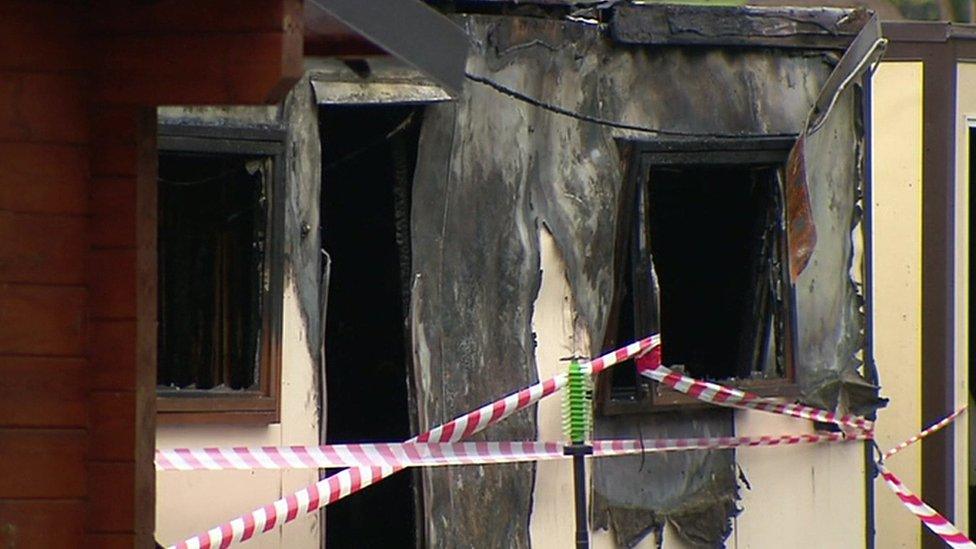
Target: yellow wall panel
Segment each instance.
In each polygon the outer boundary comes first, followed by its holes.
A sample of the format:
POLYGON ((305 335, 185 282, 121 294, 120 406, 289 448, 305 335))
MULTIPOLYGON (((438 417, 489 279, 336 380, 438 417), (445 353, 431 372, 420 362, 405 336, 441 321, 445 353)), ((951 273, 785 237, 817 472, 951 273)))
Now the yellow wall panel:
MULTIPOLYGON (((969 221, 970 163, 974 160, 969 157, 969 129, 976 125, 976 63, 959 63, 957 67, 956 163, 955 192, 956 207, 955 246, 955 279, 954 294, 956 306, 955 315, 955 400, 957 408, 968 403, 968 337, 969 255, 970 251, 969 234, 969 221)), ((968 430, 969 418, 965 413, 958 421, 953 432, 955 440, 956 517, 968 517, 969 453, 968 430)), ((957 520, 957 526, 970 533, 971 527, 967 529, 966 520, 957 520)))
MULTIPOLYGON (((917 433, 921 426, 921 345, 922 133, 923 67, 921 62, 884 62, 874 75, 871 100, 872 148, 871 230, 872 258, 872 309, 874 357, 878 368, 883 395, 890 399, 890 404, 879 412, 876 435, 879 446, 886 449, 917 433)), ((876 481, 876 546, 888 548, 913 548, 920 546, 920 526, 891 492, 876 481)), ((920 445, 915 445, 892 459, 888 466, 916 491, 921 489, 921 462, 920 445)))

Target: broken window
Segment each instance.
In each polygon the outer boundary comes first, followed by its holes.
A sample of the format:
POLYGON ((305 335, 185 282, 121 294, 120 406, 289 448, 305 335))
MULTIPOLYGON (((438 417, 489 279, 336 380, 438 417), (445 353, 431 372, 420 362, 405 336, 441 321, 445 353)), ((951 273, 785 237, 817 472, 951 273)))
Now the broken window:
MULTIPOLYGON (((608 330, 607 349, 654 332, 661 332, 664 363, 700 379, 719 380, 770 395, 789 392, 792 380, 791 339, 792 319, 786 243, 783 172, 788 143, 763 143, 758 151, 730 150, 683 151, 646 149, 640 154, 624 216, 629 230, 621 259, 614 318, 608 330)), ((651 405, 674 405, 694 402, 683 395, 645 384, 632 362, 616 369, 602 387, 605 411, 635 411, 651 405)))
POLYGON ((158 164, 157 209, 158 340, 157 381, 161 411, 199 412, 206 411, 262 412, 266 415, 275 411, 276 361, 273 356, 274 321, 280 300, 271 285, 276 246, 273 222, 276 143, 261 143, 236 134, 231 140, 221 133, 213 136, 198 128, 189 135, 168 135, 161 130, 158 164))

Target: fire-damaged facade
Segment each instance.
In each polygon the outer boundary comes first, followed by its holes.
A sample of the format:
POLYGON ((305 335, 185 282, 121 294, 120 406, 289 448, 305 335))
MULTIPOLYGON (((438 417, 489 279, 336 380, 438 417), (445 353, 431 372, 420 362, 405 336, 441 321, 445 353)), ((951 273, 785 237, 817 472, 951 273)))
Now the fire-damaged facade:
MULTIPOLYGON (((878 22, 864 11, 840 9, 734 8, 622 4, 576 11, 548 1, 530 7, 474 1, 448 10, 470 40, 464 88, 453 92, 402 64, 378 57, 306 58, 307 73, 280 107, 164 108, 159 111, 159 403, 167 418, 158 430, 157 446, 331 443, 404 439, 508 392, 558 372, 569 356, 592 357, 652 333, 661 333, 664 363, 696 378, 723 382, 770 397, 871 417, 882 404, 873 363, 865 354, 864 200, 866 183, 865 78, 885 49, 878 22), (205 414, 243 412, 268 425, 215 434, 205 414), (201 299, 209 304, 194 318, 178 313, 201 299), (254 395, 247 406, 225 400, 235 391, 254 395)), ((813 510, 845 516, 834 532, 800 532, 822 546, 863 546, 869 536, 871 454, 862 443, 791 452, 788 458, 732 450, 683 452, 593 460, 590 470, 591 521, 597 546, 735 546, 737 535, 760 547, 776 530, 758 523, 778 506, 792 465, 809 479, 792 488, 813 510)), ((563 463, 433 468, 398 476, 329 508, 327 521, 281 535, 281 544, 418 544, 435 547, 565 547, 572 542, 571 473, 563 463), (377 508, 388 517, 388 529, 371 527, 377 508)), ((711 437, 799 429, 745 412, 707 406, 640 377, 631 361, 600 377, 595 394, 596 438, 711 437)), ((158 533, 168 542, 230 515, 230 507, 190 513, 179 504, 192 487, 281 495, 315 480, 315 475, 287 471, 247 482, 202 475, 190 483, 159 472, 158 533)), ((541 404, 536 412, 518 414, 476 438, 491 440, 560 440, 558 404, 541 404)))
MULTIPOLYGON (((459 101, 427 108, 413 185, 411 333, 420 427, 436 424, 553 369, 541 357, 591 356, 660 330, 665 364, 683 366, 692 377, 729 382, 765 394, 870 416, 881 403, 873 366, 865 360, 862 256, 865 161, 863 76, 884 50, 877 23, 858 11, 717 9, 620 5, 601 21, 470 14, 458 18, 474 44, 468 63, 469 84, 459 101), (565 278, 565 302, 554 307, 538 302, 549 271, 565 278), (543 338, 536 325, 565 314, 566 330, 543 338)), ((738 513, 749 473, 737 469, 734 451, 595 460, 592 468, 593 527, 610 530, 617 545, 632 547, 670 523, 683 541, 710 547, 726 542, 738 513)), ((561 502, 544 484, 570 481, 547 465, 424 472, 427 541, 436 546, 545 546, 558 529, 545 523, 545 506, 561 502), (464 509, 506 509, 496 520, 464 509)), ((632 365, 624 365, 600 383, 597 438, 668 438, 733 435, 740 412, 703 407, 637 379, 632 365)), ((537 415, 514 418, 490 432, 490 439, 545 439, 545 409, 537 415)), ((858 484, 863 457, 852 459, 850 482, 858 484)), ((863 508, 865 499, 850 499, 845 505, 863 508)))
POLYGON ((161 0, 150 2, 0 2, 0 434, 0 546, 7 547, 459 547, 569 547, 586 536, 592 547, 932 547, 962 536, 906 494, 909 489, 965 533, 976 518, 976 433, 962 408, 973 399, 973 182, 976 171, 976 26, 884 22, 859 9, 671 5, 633 1, 573 0, 161 0), (593 434, 579 434, 592 411, 593 434), (563 432, 563 394, 571 428, 563 432))

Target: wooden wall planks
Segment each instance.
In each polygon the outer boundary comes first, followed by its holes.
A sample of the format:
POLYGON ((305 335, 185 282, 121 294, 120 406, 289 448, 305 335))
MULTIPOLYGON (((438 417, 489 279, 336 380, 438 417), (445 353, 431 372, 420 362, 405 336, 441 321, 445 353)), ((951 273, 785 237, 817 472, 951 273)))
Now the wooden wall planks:
POLYGON ((32 284, 82 285, 84 281, 83 267, 87 245, 88 220, 85 216, 17 213, 0 211, 0 234, 15 235, 15 238, 0 239, 0 281, 32 284))
POLYGON ((134 178, 120 177, 97 177, 92 180, 91 217, 91 244, 93 249, 110 248, 124 248, 133 249, 136 243, 135 236, 136 215, 135 206, 136 183, 134 178))
POLYGON ((136 289, 135 266, 135 250, 131 248, 109 249, 95 249, 90 250, 89 259, 89 285, 91 294, 90 315, 92 319, 135 319, 135 295, 136 289))
POLYGON ((132 10, 130 2, 115 0, 99 3, 101 8, 92 17, 92 30, 99 34, 122 34, 180 32, 189 34, 244 33, 270 31, 286 31, 289 27, 301 23, 300 3, 280 0, 210 0, 205 3, 168 0, 159 1, 132 10))
POLYGON ((10 527, 0 528, 0 547, 10 548, 33 547, 62 548, 78 546, 84 532, 83 528, 86 510, 84 502, 80 500, 0 500, 0 515, 10 527))
POLYGON ((218 0, 206 3, 178 0, 139 4, 114 0, 72 4, 0 0, 0 378, 0 524, 0 545, 73 546, 84 536, 90 546, 127 547, 151 545, 154 509, 153 493, 155 300, 154 279, 154 234, 137 235, 136 216, 153 215, 154 201, 136 196, 137 180, 151 188, 155 177, 155 107, 159 104, 214 104, 257 103, 277 100, 302 73, 301 0, 218 0))
POLYGON ((83 76, 65 73, 25 72, 6 71, 0 79, 0 102, 5 108, 0 110, 0 140, 29 142, 85 144, 88 140, 88 118, 87 103, 84 94, 87 83, 83 76))
POLYGON ((29 427, 84 428, 86 424, 86 403, 88 387, 88 373, 87 362, 80 358, 39 357, 23 356, 0 356, 0 413, 0 427, 29 427))
POLYGON ((83 146, 59 144, 44 144, 20 142, 0 142, 0 210, 25 213, 72 214, 85 215, 87 211, 89 160, 88 150, 83 146))
POLYGON ((85 528, 87 480, 84 462, 88 446, 87 423, 88 376, 86 326, 88 292, 85 273, 88 247, 89 137, 87 54, 83 42, 83 8, 76 6, 21 1, 0 3, 0 380, 0 524, 0 545, 7 547, 77 547, 85 528))
POLYGON ((136 331, 136 323, 134 319, 111 320, 95 320, 90 321, 90 360, 89 378, 91 390, 126 390, 135 386, 136 372, 136 353, 135 349, 136 331))
MULTIPOLYGON (((36 356, 54 356, 83 357, 85 350, 85 326, 87 290, 79 286, 53 286, 0 283, 0 351, 0 355, 6 354, 36 356)), ((15 235, 0 235, 0 239, 11 238, 15 235)))
POLYGON ((83 459, 86 451, 87 439, 85 431, 76 429, 16 429, 0 428, 0 463, 11 473, 0 475, 0 500, 46 498, 84 498, 86 478, 83 459))
POLYGON ((78 6, 69 6, 62 3, 42 3, 30 0, 4 1, 0 6, 0 69, 37 72, 83 71, 90 62, 84 48, 79 47, 84 37, 83 10, 78 6))

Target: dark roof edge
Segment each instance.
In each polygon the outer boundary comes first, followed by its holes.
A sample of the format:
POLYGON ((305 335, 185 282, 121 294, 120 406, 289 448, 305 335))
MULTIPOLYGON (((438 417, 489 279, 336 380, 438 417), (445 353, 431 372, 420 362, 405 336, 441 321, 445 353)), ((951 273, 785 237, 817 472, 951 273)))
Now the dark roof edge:
POLYGON ((871 12, 862 8, 743 6, 709 6, 666 4, 621 4, 611 7, 610 31, 613 38, 620 43, 643 45, 687 45, 768 47, 818 49, 845 49, 871 17, 871 12))
POLYGON ((969 40, 976 40, 976 25, 940 22, 902 21, 882 22, 883 35, 893 42, 946 42, 952 39, 969 40))

